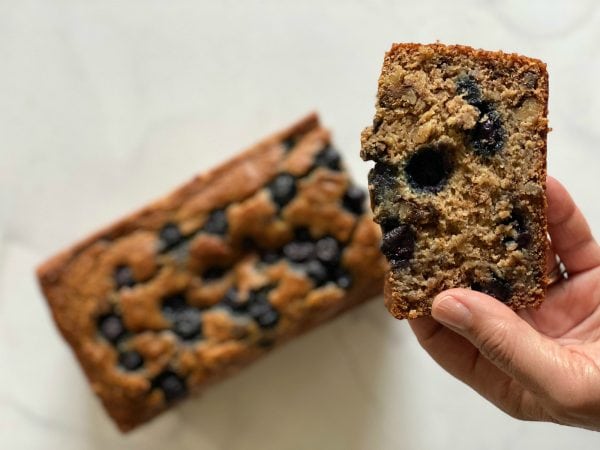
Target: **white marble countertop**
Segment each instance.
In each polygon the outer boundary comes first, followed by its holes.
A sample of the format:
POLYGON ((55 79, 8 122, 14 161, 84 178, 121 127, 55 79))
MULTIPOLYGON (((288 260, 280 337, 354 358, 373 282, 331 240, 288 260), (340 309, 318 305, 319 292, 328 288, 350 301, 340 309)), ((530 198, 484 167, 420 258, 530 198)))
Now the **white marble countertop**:
POLYGON ((372 118, 376 81, 384 53, 392 41, 440 41, 519 52, 547 61, 551 78, 551 124, 554 129, 549 139, 549 171, 568 186, 598 234, 600 230, 600 205, 597 185, 600 171, 600 92, 600 3, 594 0, 316 1, 160 1, 0 0, 0 137, 0 449, 194 449, 209 450, 506 449, 591 449, 600 446, 600 434, 548 424, 524 423, 507 417, 436 366, 418 346, 405 323, 392 320, 379 299, 290 344, 236 376, 127 436, 120 435, 102 410, 54 326, 33 277, 34 266, 55 251, 159 195, 311 109, 318 109, 358 179, 365 181, 368 168, 358 157, 360 131, 372 118))

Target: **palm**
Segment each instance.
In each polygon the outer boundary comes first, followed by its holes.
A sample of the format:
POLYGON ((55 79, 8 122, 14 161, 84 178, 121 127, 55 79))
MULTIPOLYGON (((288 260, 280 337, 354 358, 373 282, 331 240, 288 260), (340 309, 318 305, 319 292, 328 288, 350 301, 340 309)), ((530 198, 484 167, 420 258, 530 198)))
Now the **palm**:
MULTIPOLYGON (((423 347, 447 371, 467 384, 509 414, 521 419, 557 421, 598 429, 597 419, 600 415, 600 389, 598 381, 600 377, 600 248, 595 242, 584 218, 566 191, 556 180, 548 178, 548 207, 549 229, 554 249, 566 266, 570 278, 549 287, 545 301, 539 309, 518 311, 518 315, 540 334, 532 345, 541 345, 539 361, 544 360, 544 367, 538 377, 525 372, 535 372, 537 360, 527 361, 519 367, 503 366, 493 354, 484 355, 466 338, 428 317, 410 321, 410 325, 423 347), (586 417, 596 417, 596 422, 581 418, 582 414, 586 417), (557 408, 576 412, 557 413, 557 408)), ((490 325, 502 333, 503 322, 493 320, 490 325)), ((531 354, 536 357, 536 349, 531 354)))

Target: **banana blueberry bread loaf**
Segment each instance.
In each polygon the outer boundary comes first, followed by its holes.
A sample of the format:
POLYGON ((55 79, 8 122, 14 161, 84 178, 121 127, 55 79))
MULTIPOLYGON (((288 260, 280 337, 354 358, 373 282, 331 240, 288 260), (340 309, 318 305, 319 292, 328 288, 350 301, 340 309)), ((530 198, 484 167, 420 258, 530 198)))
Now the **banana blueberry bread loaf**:
POLYGON ((380 293, 387 264, 379 249, 381 232, 363 208, 365 193, 351 182, 335 149, 330 144, 329 133, 319 125, 316 115, 311 115, 283 132, 275 134, 229 162, 189 182, 165 198, 120 221, 49 260, 38 269, 39 280, 60 331, 72 347, 93 388, 121 430, 127 431, 159 414, 175 402, 232 373, 284 341, 380 293))
POLYGON ((545 199, 548 79, 545 65, 541 61, 512 54, 477 50, 461 46, 397 44, 386 54, 379 82, 375 119, 362 135, 362 159, 376 162, 369 175, 371 204, 383 234, 382 250, 392 267, 386 278, 386 306, 396 318, 413 318, 430 314, 432 299, 442 290, 454 287, 468 287, 488 294, 516 309, 538 305, 544 298, 546 285, 545 254, 547 247, 545 199))

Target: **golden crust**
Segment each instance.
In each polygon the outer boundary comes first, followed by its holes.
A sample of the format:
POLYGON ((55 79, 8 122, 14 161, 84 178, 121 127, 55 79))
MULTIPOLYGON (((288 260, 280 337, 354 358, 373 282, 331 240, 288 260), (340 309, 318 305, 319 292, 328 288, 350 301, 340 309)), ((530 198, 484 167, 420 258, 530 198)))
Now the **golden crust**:
POLYGON ((170 194, 83 240, 45 262, 37 270, 41 287, 60 331, 73 349, 95 392, 122 431, 127 431, 150 419, 169 407, 162 392, 152 387, 152 380, 165 370, 176 370, 186 381, 188 390, 193 393, 237 371, 275 346, 380 293, 386 264, 378 249, 380 234, 369 215, 356 216, 341 206, 341 199, 351 183, 347 173, 319 167, 311 171, 316 153, 329 144, 329 132, 320 126, 316 114, 311 114, 292 126, 267 138, 216 169, 195 178, 170 194), (307 276, 284 261, 265 267, 258 262, 258 254, 243 248, 249 238, 266 248, 278 248, 292 238, 296 227, 308 227, 316 239, 329 234, 344 243, 343 266, 352 276, 352 286, 344 290, 331 282, 318 289, 307 276), (273 285, 269 299, 280 314, 279 324, 272 330, 263 330, 251 319, 235 316, 217 305, 234 281, 241 295, 260 286, 273 285), (183 291, 189 304, 203 309, 203 340, 184 345, 169 329, 169 322, 160 311, 161 298, 183 291), (264 188, 278 172, 289 172, 299 177, 296 196, 279 212, 264 188), (132 336, 117 349, 97 334, 97 318, 110 311, 117 311, 132 336), (177 223, 183 234, 193 235, 184 252, 159 252, 158 232, 168 222, 177 223), (213 210, 225 209, 229 227, 226 237, 197 233, 213 210), (118 352, 124 349, 141 353, 145 362, 142 370, 130 372, 119 369, 117 364, 118 352), (129 288, 116 289, 113 280, 114 269, 122 264, 130 267, 138 283, 129 288), (200 274, 216 265, 230 268, 219 279, 205 283, 200 274), (281 143, 290 137, 296 140, 289 152, 281 143))

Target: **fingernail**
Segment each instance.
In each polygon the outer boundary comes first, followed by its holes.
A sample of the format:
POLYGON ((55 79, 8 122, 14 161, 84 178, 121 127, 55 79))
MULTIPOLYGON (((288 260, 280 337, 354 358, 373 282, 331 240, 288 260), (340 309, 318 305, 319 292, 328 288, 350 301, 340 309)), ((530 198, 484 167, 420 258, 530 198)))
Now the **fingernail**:
POLYGON ((472 314, 466 306, 455 298, 451 296, 445 296, 438 299, 435 299, 432 308, 432 315, 435 320, 442 323, 458 329, 463 330, 467 328, 472 318, 472 314))

